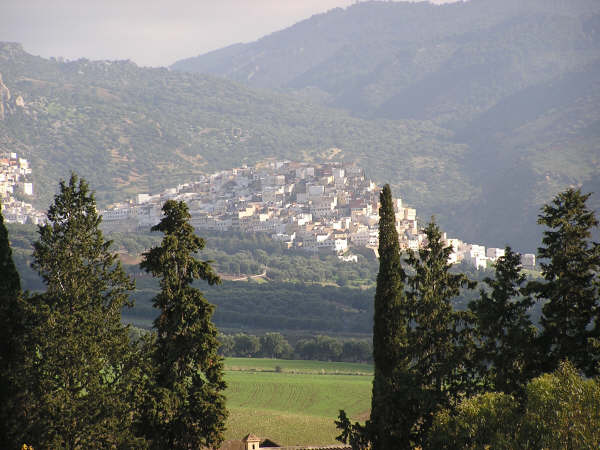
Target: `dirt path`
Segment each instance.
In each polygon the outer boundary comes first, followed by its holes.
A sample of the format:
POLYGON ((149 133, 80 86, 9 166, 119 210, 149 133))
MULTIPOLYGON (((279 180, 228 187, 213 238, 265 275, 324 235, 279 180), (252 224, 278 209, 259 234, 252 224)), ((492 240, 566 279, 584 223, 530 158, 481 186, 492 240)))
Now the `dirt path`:
POLYGON ((266 268, 262 273, 253 275, 248 275, 244 274, 236 275, 221 273, 217 274, 224 280, 231 281, 247 281, 251 279, 256 279, 261 278, 266 279, 266 268))

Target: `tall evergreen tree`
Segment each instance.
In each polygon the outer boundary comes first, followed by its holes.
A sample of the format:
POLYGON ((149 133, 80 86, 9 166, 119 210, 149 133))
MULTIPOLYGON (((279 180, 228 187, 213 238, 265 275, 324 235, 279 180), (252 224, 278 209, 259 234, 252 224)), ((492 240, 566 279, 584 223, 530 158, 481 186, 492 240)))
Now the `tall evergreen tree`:
POLYGON ((379 225, 379 255, 380 261, 374 303, 373 348, 373 358, 375 369, 373 385, 371 414, 368 426, 373 449, 405 448, 410 445, 410 434, 413 422, 409 403, 410 393, 405 390, 412 387, 408 369, 409 357, 407 351, 407 333, 408 323, 406 311, 406 300, 403 292, 404 288, 405 273, 402 267, 395 212, 390 185, 386 184, 380 194, 379 225))
POLYGON ((6 296, 10 297, 15 295, 20 292, 21 288, 19 275, 12 258, 12 252, 8 237, 8 232, 4 223, 4 219, 2 213, 2 206, 0 200, 0 296, 2 297, 6 296))
POLYGON ((379 225, 379 258, 380 262, 374 304, 373 349, 374 373, 371 414, 369 419, 364 427, 357 423, 351 424, 345 412, 341 411, 336 425, 342 432, 338 440, 350 443, 355 450, 365 448, 370 444, 372 449, 410 448, 413 442, 414 428, 418 412, 416 399, 418 395, 413 388, 415 382, 407 368, 410 360, 407 349, 408 313, 406 309, 406 300, 403 293, 405 274, 401 264, 401 257, 394 205, 390 186, 386 184, 380 194, 379 225))
POLYGON ((418 432, 418 444, 429 427, 434 413, 441 407, 448 407, 455 398, 473 390, 475 385, 474 373, 471 369, 471 358, 474 350, 470 324, 472 319, 467 311, 454 311, 451 300, 460 294, 460 288, 474 288, 476 283, 469 281, 465 274, 455 274, 450 272, 451 266, 448 261, 452 248, 445 246, 439 229, 433 219, 424 230, 427 241, 426 245, 417 252, 410 251, 406 260, 409 270, 406 282, 407 308, 410 325, 408 336, 408 346, 411 370, 421 388, 419 403, 421 423, 418 432))
POLYGON ((542 329, 541 341, 546 351, 545 371, 555 370, 561 360, 568 359, 580 370, 589 376, 598 372, 597 363, 600 359, 598 349, 592 345, 591 339, 600 337, 600 300, 599 296, 600 244, 591 241, 591 231, 599 225, 593 211, 586 206, 586 202, 591 194, 582 194, 580 190, 571 188, 556 195, 551 203, 543 207, 538 223, 548 228, 544 233, 542 242, 543 246, 538 249, 538 256, 542 261, 541 266, 545 283, 532 281, 527 288, 539 299, 545 300, 541 321, 542 329))
POLYGON ((204 240, 195 235, 193 228, 189 223, 190 216, 186 203, 169 200, 163 205, 164 218, 151 230, 165 233, 161 245, 146 252, 140 267, 160 279, 161 292, 154 298, 154 305, 161 312, 154 323, 157 333, 152 356, 155 368, 152 382, 154 386, 149 402, 146 432, 156 449, 188 449, 206 447, 216 448, 222 442, 226 417, 222 358, 217 353, 219 345, 216 328, 211 321, 214 308, 192 284, 194 280, 206 280, 210 285, 221 282, 209 263, 197 260, 193 255, 205 246, 204 240))
POLYGON ((21 396, 19 382, 21 377, 18 372, 23 334, 23 325, 20 278, 12 258, 12 253, 8 237, 8 232, 5 225, 0 202, 0 423, 4 425, 0 427, 0 448, 9 448, 17 445, 14 439, 14 434, 20 422, 23 418, 19 415, 22 410, 19 400, 21 396))
POLYGON ((128 294, 133 288, 133 283, 123 270, 115 255, 109 251, 111 242, 105 240, 99 227, 101 220, 97 213, 95 200, 86 183, 73 174, 68 183, 61 181, 60 190, 48 212, 48 224, 39 227, 39 240, 34 243, 34 265, 47 285, 47 292, 30 300, 32 316, 35 325, 30 336, 28 354, 31 355, 28 368, 31 381, 28 388, 31 394, 30 422, 25 432, 34 448, 86 448, 134 446, 143 446, 143 442, 132 437, 131 426, 135 415, 132 388, 135 384, 137 365, 128 337, 128 329, 121 324, 121 309, 129 303, 128 294))
POLYGON ((539 356, 535 346, 536 330, 528 314, 528 310, 534 303, 531 297, 523 294, 522 289, 525 285, 526 277, 522 270, 519 254, 512 251, 511 247, 506 247, 504 256, 500 257, 495 264, 495 279, 485 278, 484 282, 490 287, 488 291, 480 290, 480 298, 468 304, 476 318, 476 324, 481 342, 479 357, 482 365, 489 374, 495 390, 510 394, 522 395, 528 381, 538 375, 535 362, 539 356))

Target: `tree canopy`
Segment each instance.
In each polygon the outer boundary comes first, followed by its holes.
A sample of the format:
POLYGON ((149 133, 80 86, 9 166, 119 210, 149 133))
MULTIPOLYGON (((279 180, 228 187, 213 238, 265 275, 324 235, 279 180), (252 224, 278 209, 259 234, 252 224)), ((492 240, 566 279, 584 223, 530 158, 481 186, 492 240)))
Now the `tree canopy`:
POLYGON ((548 204, 543 207, 537 222, 547 228, 543 233, 542 246, 538 250, 544 282, 533 282, 528 285, 528 290, 540 300, 545 301, 542 311, 541 325, 542 327, 541 342, 546 355, 544 369, 549 370, 555 369, 561 360, 568 359, 579 369, 584 371, 587 375, 597 374, 600 354, 597 348, 592 345, 592 339, 600 338, 600 243, 591 241, 592 231, 598 227, 598 221, 593 210, 589 209, 586 203, 591 194, 583 194, 580 189, 571 188, 560 193, 548 204))
POLYGON ((152 344, 151 359, 154 365, 144 428, 153 448, 190 449, 204 446, 215 448, 222 442, 227 414, 223 392, 226 387, 223 377, 223 364, 218 352, 219 345, 216 328, 211 320, 214 308, 204 297, 199 290, 191 286, 194 280, 205 280, 212 285, 221 281, 208 262, 197 260, 194 255, 205 246, 204 240, 195 235, 193 227, 189 223, 190 216, 186 203, 168 200, 163 207, 164 218, 151 229, 164 233, 161 245, 151 248, 145 255, 140 267, 160 279, 161 292, 154 298, 154 305, 159 311, 159 315, 155 321, 156 341, 152 344))
POLYGON ((133 391, 139 376, 135 350, 129 340, 127 327, 121 324, 121 309, 130 303, 128 295, 135 285, 125 273, 99 228, 101 220, 97 213, 95 199, 86 182, 73 174, 67 182, 61 180, 59 191, 48 212, 48 223, 39 227, 39 239, 34 245, 34 266, 42 276, 47 286, 46 291, 29 299, 29 312, 32 325, 28 338, 27 379, 26 387, 31 403, 28 407, 29 423, 23 428, 24 438, 36 448, 52 447, 73 448, 104 446, 145 445, 132 432, 131 427, 136 415, 136 404, 133 391))
POLYGON ((485 277, 484 282, 489 288, 480 290, 480 298, 470 303, 469 307, 476 317, 476 326, 481 344, 477 353, 478 363, 483 371, 487 373, 495 390, 511 394, 522 394, 526 384, 538 371, 540 356, 536 340, 537 331, 529 315, 529 309, 534 303, 533 299, 524 293, 526 277, 522 270, 519 254, 512 251, 511 247, 505 247, 505 254, 495 262, 495 278, 485 277))

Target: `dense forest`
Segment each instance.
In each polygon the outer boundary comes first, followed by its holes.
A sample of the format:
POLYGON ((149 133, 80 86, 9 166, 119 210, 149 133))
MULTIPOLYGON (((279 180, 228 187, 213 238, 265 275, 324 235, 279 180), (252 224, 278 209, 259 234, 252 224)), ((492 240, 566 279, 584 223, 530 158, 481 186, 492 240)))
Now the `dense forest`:
POLYGON ((158 280, 160 287, 151 301, 158 314, 153 323, 153 333, 145 333, 134 338, 131 328, 122 323, 122 309, 133 306, 130 296, 135 281, 125 272, 99 227, 102 220, 87 182, 72 174, 68 182, 62 181, 47 215, 49 221, 38 228, 38 237, 33 244, 32 266, 44 281, 44 291, 33 293, 22 290, 19 274, 14 264, 7 230, 0 210, 0 337, 3 343, 0 358, 0 447, 5 448, 144 448, 165 449, 216 448, 222 443, 228 414, 225 404, 222 358, 218 356, 218 332, 211 319, 214 308, 191 283, 200 279, 212 286, 221 282, 209 264, 194 257, 204 246, 204 241, 194 234, 187 206, 182 202, 168 201, 163 205, 164 218, 151 230, 162 234, 161 242, 145 251, 139 267, 158 280))

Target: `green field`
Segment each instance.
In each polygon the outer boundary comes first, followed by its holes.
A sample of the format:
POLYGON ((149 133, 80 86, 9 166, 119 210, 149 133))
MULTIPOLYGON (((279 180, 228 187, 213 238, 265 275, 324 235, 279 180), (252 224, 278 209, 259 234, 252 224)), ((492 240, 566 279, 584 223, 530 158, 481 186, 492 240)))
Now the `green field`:
POLYGON ((226 358, 225 363, 227 371, 250 371, 269 372, 280 371, 286 373, 318 374, 339 375, 373 375, 373 366, 369 364, 341 362, 308 361, 302 360, 290 360, 263 358, 226 358), (281 370, 276 370, 278 366, 281 370))
POLYGON ((344 409, 353 418, 363 420, 369 415, 373 366, 364 364, 237 358, 226 358, 227 404, 230 414, 226 439, 239 439, 251 432, 261 437, 267 437, 280 444, 289 445, 299 444, 318 445, 335 443, 335 437, 339 434, 334 425, 339 409, 344 409))

